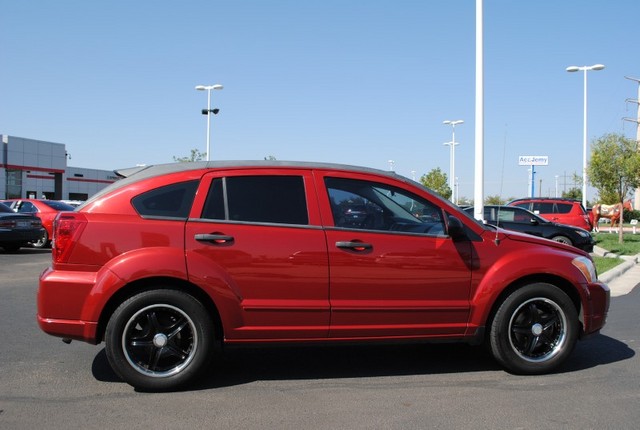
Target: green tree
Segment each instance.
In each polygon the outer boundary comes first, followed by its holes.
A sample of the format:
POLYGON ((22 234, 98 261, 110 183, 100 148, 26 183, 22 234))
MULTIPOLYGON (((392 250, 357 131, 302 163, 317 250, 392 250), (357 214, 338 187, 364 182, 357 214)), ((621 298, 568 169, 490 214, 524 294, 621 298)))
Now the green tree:
POLYGON ((582 200, 582 192, 581 188, 570 188, 569 190, 562 192, 562 197, 564 198, 576 200, 582 200))
POLYGON ((448 179, 446 174, 442 172, 440 168, 435 168, 420 178, 420 182, 425 186, 441 196, 446 199, 450 199, 452 195, 452 191, 448 184, 448 179))
POLYGON ((574 173, 572 177, 573 183, 573 187, 566 191, 563 191, 561 195, 563 198, 572 199, 580 201, 582 200, 582 188, 583 178, 576 173, 574 173))
MULTIPOLYGON (((640 186, 640 155, 637 142, 620 134, 609 133, 595 140, 592 145, 591 159, 587 168, 589 182, 597 189, 601 197, 608 196, 617 199, 613 203, 623 203, 632 190, 640 186)), ((619 228, 619 242, 623 243, 623 229, 619 228)))
POLYGON ((508 200, 504 199, 498 195, 492 195, 494 196, 489 195, 491 196, 486 196, 484 202, 485 205, 504 205, 507 201, 508 200))
POLYGON ((203 161, 206 157, 206 153, 202 153, 197 149, 191 149, 191 151, 190 156, 186 157, 179 157, 173 156, 173 160, 176 162, 190 162, 203 161))

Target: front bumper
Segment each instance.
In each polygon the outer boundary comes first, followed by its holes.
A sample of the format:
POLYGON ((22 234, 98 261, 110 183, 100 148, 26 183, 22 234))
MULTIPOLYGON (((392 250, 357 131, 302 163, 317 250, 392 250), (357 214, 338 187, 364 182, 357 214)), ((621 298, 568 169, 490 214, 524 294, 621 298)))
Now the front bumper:
POLYGON ((583 336, 585 336, 599 331, 605 325, 610 303, 610 288, 605 284, 599 281, 597 282, 588 284, 587 288, 589 301, 585 304, 583 311, 583 336))

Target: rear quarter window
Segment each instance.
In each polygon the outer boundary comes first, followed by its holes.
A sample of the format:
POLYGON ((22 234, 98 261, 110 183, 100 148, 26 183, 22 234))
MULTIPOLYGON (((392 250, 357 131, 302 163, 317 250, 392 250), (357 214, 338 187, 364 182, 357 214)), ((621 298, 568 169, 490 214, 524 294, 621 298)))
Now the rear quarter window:
POLYGON ((137 196, 132 201, 133 207, 142 217, 157 217, 168 218, 187 219, 192 205, 199 181, 188 181, 186 182, 176 183, 151 190, 137 196))

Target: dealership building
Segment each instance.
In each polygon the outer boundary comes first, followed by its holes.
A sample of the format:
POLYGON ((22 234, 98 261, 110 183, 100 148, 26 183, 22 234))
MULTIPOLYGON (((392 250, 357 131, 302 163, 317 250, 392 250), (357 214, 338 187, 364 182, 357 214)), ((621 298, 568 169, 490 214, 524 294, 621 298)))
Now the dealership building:
POLYGON ((5 135, 0 135, 2 147, 0 153, 0 199, 27 198, 42 198, 58 200, 78 200, 83 201, 100 190, 119 179, 112 171, 67 166, 68 154, 64 144, 5 135))

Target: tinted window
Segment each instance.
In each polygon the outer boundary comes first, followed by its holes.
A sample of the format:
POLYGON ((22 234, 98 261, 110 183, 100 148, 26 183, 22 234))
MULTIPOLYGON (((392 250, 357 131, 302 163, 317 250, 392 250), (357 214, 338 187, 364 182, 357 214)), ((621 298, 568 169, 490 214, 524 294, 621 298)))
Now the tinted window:
POLYGON ((299 176, 234 176, 214 180, 208 195, 202 217, 210 219, 251 222, 257 222, 308 225, 308 217, 303 178, 299 176))
POLYGON ((74 211, 75 208, 72 206, 63 202, 57 201, 42 201, 44 204, 56 210, 61 211, 74 211))
POLYGON ((38 212, 37 208, 30 202, 22 202, 18 210, 18 212, 23 213, 34 213, 38 212))
POLYGON ((557 206, 557 212, 559 213, 566 214, 571 212, 572 206, 571 204, 557 203, 556 208, 557 206))
POLYGON ((135 197, 132 201, 133 206, 140 215, 145 216, 151 216, 187 219, 195 194, 198 185, 198 181, 191 181, 186 182, 178 183, 151 190, 135 197))
POLYGON ((377 230, 398 231, 417 233, 425 233, 437 235, 444 233, 443 217, 440 208, 404 190, 382 184, 365 181, 336 178, 326 178, 325 182, 330 200, 335 227, 377 230))
POLYGON ((549 214, 554 213, 554 203, 552 202, 534 202, 533 205, 533 213, 549 214))

